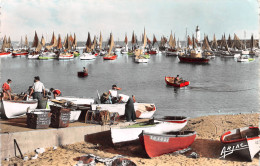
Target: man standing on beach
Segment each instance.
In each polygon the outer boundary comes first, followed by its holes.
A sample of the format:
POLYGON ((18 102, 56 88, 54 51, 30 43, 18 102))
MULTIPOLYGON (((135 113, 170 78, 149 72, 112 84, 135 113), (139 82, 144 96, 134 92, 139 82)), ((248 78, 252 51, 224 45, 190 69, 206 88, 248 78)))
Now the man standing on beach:
POLYGON ((136 116, 134 107, 135 97, 133 94, 132 97, 126 95, 120 94, 119 93, 119 98, 120 96, 118 103, 122 102, 126 102, 125 109, 125 113, 126 121, 129 122, 132 120, 134 122, 136 122, 136 116))
POLYGON ((10 80, 12 79, 8 79, 7 82, 4 83, 2 87, 3 94, 3 98, 6 98, 7 95, 11 101, 11 89, 10 85, 12 81, 10 80))
POLYGON ((31 91, 30 94, 29 99, 32 94, 33 93, 34 93, 33 98, 33 99, 37 99, 38 101, 38 107, 39 109, 42 98, 42 92, 44 97, 45 95, 45 88, 42 82, 40 82, 40 78, 41 77, 38 76, 34 77, 34 83, 31 91))

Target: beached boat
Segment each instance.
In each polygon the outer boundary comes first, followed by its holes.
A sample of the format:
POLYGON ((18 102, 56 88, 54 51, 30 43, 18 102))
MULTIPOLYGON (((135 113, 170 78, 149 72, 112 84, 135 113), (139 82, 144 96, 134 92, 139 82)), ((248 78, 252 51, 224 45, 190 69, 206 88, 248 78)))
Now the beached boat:
POLYGON ((77 105, 83 105, 85 104, 90 105, 94 103, 94 99, 90 98, 84 98, 69 96, 60 96, 56 97, 56 100, 65 100, 70 101, 77 105))
POLYGON ((174 83, 174 81, 175 77, 166 77, 165 75, 165 81, 167 85, 177 87, 184 87, 189 85, 191 83, 189 81, 183 80, 182 80, 178 83, 174 83))
POLYGON ((78 77, 84 77, 88 76, 88 73, 81 71, 76 73, 78 74, 78 77))
MULTIPOLYGON (((134 103, 135 113, 136 111, 136 117, 139 118, 145 119, 148 118, 152 118, 153 114, 157 111, 156 110, 155 104, 151 103, 134 103)), ((92 104, 91 106, 92 110, 96 110, 97 107, 99 107, 103 110, 108 110, 110 112, 116 112, 120 115, 118 116, 123 116, 125 113, 125 103, 120 103, 122 104, 92 104)))
POLYGON ((258 127, 242 127, 244 128, 240 128, 228 131, 221 136, 220 140, 223 144, 223 148, 221 152, 221 158, 225 158, 229 156, 235 156, 241 158, 242 158, 248 161, 252 161, 253 157, 258 153, 260 152, 260 131, 258 127))
POLYGON ((149 132, 143 131, 139 136, 140 141, 144 148, 147 154, 150 158, 159 156, 165 154, 175 152, 175 151, 184 149, 190 146, 194 141, 196 136, 196 132, 194 131, 189 131, 173 132, 169 132, 161 134, 156 134, 152 132, 151 133, 149 132))
MULTIPOLYGON (((151 132, 155 134, 162 134, 166 132, 170 132, 179 131, 186 126, 187 122, 187 118, 185 117, 183 117, 183 119, 171 121, 170 118, 167 121, 163 118, 159 120, 149 120, 148 122, 144 122, 131 125, 130 125, 126 127, 115 127, 111 128, 111 135, 112 141, 114 144, 130 142, 131 141, 138 140, 139 136, 142 132, 142 131, 147 132, 151 132), (171 122, 166 122, 169 121, 171 122)), ((175 119, 173 116, 171 118, 175 119)))
POLYGON ((36 100, 21 101, 7 100, 1 100, 0 110, 1 110, 0 112, 3 113, 4 116, 9 119, 10 118, 15 118, 24 115, 27 111, 29 109, 35 109, 37 107, 38 103, 38 101, 36 100))

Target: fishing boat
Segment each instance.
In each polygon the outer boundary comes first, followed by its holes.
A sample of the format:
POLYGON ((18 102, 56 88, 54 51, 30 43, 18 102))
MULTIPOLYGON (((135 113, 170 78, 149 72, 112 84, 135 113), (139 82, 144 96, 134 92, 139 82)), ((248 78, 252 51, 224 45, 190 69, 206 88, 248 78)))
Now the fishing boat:
POLYGON ((41 42, 40 42, 37 34, 35 30, 35 34, 34 39, 32 44, 32 48, 34 48, 34 51, 30 52, 28 56, 28 59, 38 59, 40 55, 40 53, 42 46, 41 42))
POLYGON ((88 76, 88 73, 81 71, 76 73, 78 74, 78 77, 84 77, 88 76))
POLYGON ((19 56, 25 56, 29 54, 29 52, 25 50, 16 50, 12 52, 12 56, 16 57, 19 56))
POLYGON ((109 49, 108 53, 104 56, 103 57, 104 60, 113 60, 117 59, 117 55, 116 54, 112 52, 112 50, 114 46, 114 42, 112 33, 110 33, 109 45, 109 49))
POLYGON ((223 144, 223 148, 221 152, 221 158, 225 158, 229 156, 235 156, 241 158, 242 158, 248 161, 252 161, 253 157, 258 153, 260 152, 260 131, 258 127, 242 127, 244 128, 240 128, 228 131, 221 136, 220 140, 223 144))
POLYGON ((187 122, 187 118, 185 116, 181 119, 177 120, 179 117, 177 119, 172 116, 170 117, 174 119, 172 120, 171 121, 169 117, 166 121, 162 118, 158 120, 150 120, 146 122, 137 123, 126 127, 115 127, 111 128, 111 135, 112 141, 114 144, 130 142, 131 141, 138 140, 139 136, 143 131, 146 132, 151 132, 155 134, 162 134, 166 132, 170 132, 179 131, 186 126, 187 122))
POLYGON ((39 55, 38 59, 43 60, 56 59, 57 59, 57 55, 53 52, 52 52, 46 51, 48 52, 43 52, 39 55))
MULTIPOLYGON (((13 54, 9 51, 6 51, 6 49, 10 49, 11 45, 11 40, 9 45, 9 41, 8 43, 6 36, 5 36, 3 41, 2 48, 0 53, 0 57, 4 57, 12 55, 13 54)), ((8 40, 10 40, 10 36, 9 39, 8 40)))
POLYGON ((135 50, 135 62, 140 63, 148 63, 149 59, 150 59, 150 55, 149 54, 145 54, 145 50, 144 52, 146 46, 147 40, 147 38, 146 33, 144 28, 143 43, 143 45, 138 49, 135 50))
POLYGON ((1 100, 0 108, 0 112, 3 113, 4 116, 9 119, 10 118, 15 118, 23 115, 26 114, 27 110, 31 109, 35 109, 37 107, 38 103, 38 101, 36 100, 30 100, 26 101, 22 100, 21 101, 7 100, 3 100, 5 99, 1 100))
POLYGON ((254 58, 250 58, 250 56, 248 55, 242 55, 237 58, 237 62, 249 62, 254 61, 254 58))
POLYGON ((94 103, 94 99, 90 98, 83 98, 71 96, 60 96, 56 97, 56 100, 65 100, 70 101, 77 105, 83 105, 85 104, 90 105, 94 103))
POLYGON ((74 59, 74 54, 73 53, 68 51, 69 52, 64 52, 60 53, 58 59, 61 60, 65 60, 74 59))
POLYGON ((192 42, 189 36, 188 37, 187 39, 188 43, 188 47, 186 51, 183 55, 178 55, 178 59, 179 57, 180 62, 189 63, 196 63, 205 64, 209 62, 210 58, 208 57, 204 57, 202 56, 202 52, 197 46, 194 36, 192 36, 192 42))
POLYGON ((179 88, 187 86, 191 83, 189 81, 183 80, 182 80, 178 83, 174 83, 174 81, 175 77, 166 77, 165 75, 165 81, 167 85, 175 87, 181 87, 179 88))
POLYGON ((140 141, 147 154, 150 158, 159 156, 165 154, 170 153, 187 148, 193 143, 196 137, 196 132, 194 131, 188 131, 168 132, 161 134, 156 134, 152 132, 149 132, 143 131, 139 136, 140 141))
MULTIPOLYGON (((136 115, 137 118, 141 118, 144 119, 148 118, 152 118, 153 114, 157 111, 156 110, 155 104, 151 103, 134 103, 134 107, 136 115)), ((103 110, 108 110, 110 112, 116 112, 120 115, 118 116, 123 116, 125 113, 125 103, 122 103, 118 104, 92 104, 91 106, 92 110, 96 110, 97 107, 99 107, 103 110)))
POLYGON ((83 60, 89 60, 96 59, 96 57, 94 53, 93 55, 90 51, 90 53, 84 52, 86 53, 82 53, 80 56, 80 59, 83 60))
POLYGON ((173 39, 172 31, 170 37, 168 44, 169 46, 166 50, 166 55, 172 55, 177 56, 178 54, 178 49, 176 47, 176 43, 175 34, 173 39))

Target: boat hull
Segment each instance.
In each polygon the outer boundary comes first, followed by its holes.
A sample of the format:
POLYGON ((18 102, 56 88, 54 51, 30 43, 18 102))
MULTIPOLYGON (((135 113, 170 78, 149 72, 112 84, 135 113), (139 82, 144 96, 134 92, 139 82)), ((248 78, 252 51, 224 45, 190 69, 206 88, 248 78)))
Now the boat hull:
POLYGON ((96 56, 92 54, 87 53, 83 53, 80 57, 81 60, 91 60, 96 58, 96 56))
POLYGON ((136 140, 138 140, 139 136, 142 132, 142 131, 147 132, 151 132, 157 134, 162 134, 165 132, 175 131, 179 131, 185 127, 187 123, 187 121, 169 122, 164 121, 160 121, 154 120, 155 124, 153 125, 141 127, 136 127, 132 128, 126 127, 119 127, 111 128, 111 134, 112 142, 115 144, 120 144, 133 141, 136 140))
POLYGON ((67 100, 73 102, 73 103, 78 105, 82 105, 86 104, 89 105, 94 103, 94 99, 90 98, 81 98, 66 96, 59 96, 55 98, 58 100, 67 100))
POLYGON ((10 52, 1 52, 0 54, 0 58, 1 57, 11 56, 13 54, 10 52))
POLYGON ((178 88, 184 87, 189 85, 191 83, 189 81, 185 81, 185 80, 179 84, 174 83, 170 80, 174 80, 175 77, 165 77, 165 81, 167 85, 175 87, 180 87, 178 88))
POLYGON ((88 76, 88 73, 84 72, 78 72, 77 75, 78 73, 78 77, 84 77, 88 76))
POLYGON ((103 59, 106 60, 113 60, 117 59, 117 55, 113 55, 115 56, 104 56, 103 59))
POLYGON ((148 63, 149 59, 143 58, 135 58, 135 62, 140 63, 148 63))
POLYGON ((158 134, 150 133, 143 131, 139 136, 140 141, 144 148, 147 154, 150 158, 159 156, 165 154, 175 152, 175 151, 184 149, 190 146, 194 141, 196 137, 196 132, 192 131, 193 132, 186 132, 186 134, 177 133, 167 134, 158 134))
POLYGON ((245 127, 243 128, 235 129, 227 132, 222 135, 220 139, 221 143, 222 141, 223 147, 221 153, 221 158, 227 158, 231 156, 234 156, 242 158, 248 161, 252 161, 253 157, 258 153, 260 152, 260 143, 259 145, 260 139, 260 132, 258 127, 245 127), (231 149, 233 150, 231 152, 230 148, 231 149))
POLYGON ((29 54, 28 52, 18 52, 16 53, 12 53, 12 56, 16 56, 14 57, 19 56, 25 56, 29 54))
POLYGON ((208 58, 195 58, 180 56, 178 56, 178 57, 180 61, 180 62, 189 63, 193 63, 206 64, 210 61, 209 60, 208 58))
POLYGON ((36 100, 22 101, 18 101, 2 100, 1 103, 0 107, 1 113, 3 113, 4 114, 6 118, 15 118, 24 115, 27 111, 29 109, 35 109, 37 107, 38 103, 38 101, 36 100))

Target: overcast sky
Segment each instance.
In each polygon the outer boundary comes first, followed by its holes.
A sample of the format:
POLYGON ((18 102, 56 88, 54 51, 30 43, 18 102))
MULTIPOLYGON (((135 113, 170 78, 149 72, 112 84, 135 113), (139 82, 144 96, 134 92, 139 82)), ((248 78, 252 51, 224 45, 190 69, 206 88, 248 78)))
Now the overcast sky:
POLYGON ((68 33, 76 33, 78 41, 86 41, 88 32, 90 32, 92 39, 94 35, 99 35, 100 30, 106 40, 112 31, 115 40, 123 40, 126 32, 130 40, 133 30, 140 37, 145 27, 148 37, 151 38, 154 33, 158 39, 163 35, 169 37, 171 31, 176 34, 176 38, 184 39, 186 27, 189 34, 195 33, 195 29, 197 25, 200 27, 202 38, 204 33, 209 35, 209 38, 212 39, 214 32, 219 39, 223 33, 233 35, 235 32, 240 38, 244 38, 244 31, 246 31, 246 37, 250 39, 251 33, 258 37, 258 5, 257 0, 2 0, 1 5, 2 9, 1 22, 1 38, 5 35, 10 36, 13 41, 19 41, 21 37, 27 35, 30 42, 33 38, 35 29, 39 36, 43 35, 49 42, 53 30, 56 35, 61 33, 62 39, 68 33))

